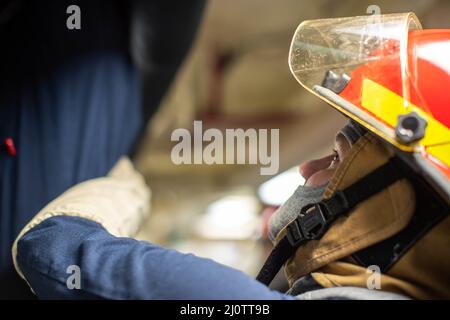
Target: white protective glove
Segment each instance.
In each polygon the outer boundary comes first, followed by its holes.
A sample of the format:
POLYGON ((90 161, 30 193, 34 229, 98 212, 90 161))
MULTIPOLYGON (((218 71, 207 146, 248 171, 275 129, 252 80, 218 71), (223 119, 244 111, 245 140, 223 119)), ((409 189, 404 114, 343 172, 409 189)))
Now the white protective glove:
POLYGON ((106 177, 89 180, 81 183, 69 189, 46 206, 21 230, 12 247, 12 255, 15 268, 19 275, 25 279, 17 263, 17 242, 25 233, 45 220, 55 216, 68 216, 79 217, 98 222, 112 235, 120 237, 131 237, 137 232, 150 207, 150 197, 151 193, 141 174, 135 170, 131 162, 127 157, 122 157, 106 177))

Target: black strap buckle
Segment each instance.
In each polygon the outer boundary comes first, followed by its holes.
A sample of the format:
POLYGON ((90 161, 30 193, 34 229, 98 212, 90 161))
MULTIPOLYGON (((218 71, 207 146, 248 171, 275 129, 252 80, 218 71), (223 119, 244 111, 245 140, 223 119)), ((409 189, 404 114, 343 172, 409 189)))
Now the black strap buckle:
POLYGON ((308 240, 312 240, 319 239, 325 232, 328 227, 328 222, 325 213, 326 208, 321 202, 307 205, 303 207, 298 217, 287 226, 287 238, 289 242, 293 247, 297 247, 308 240))
POLYGON ((316 240, 323 236, 333 221, 346 214, 358 204, 383 190, 405 176, 400 170, 397 170, 394 164, 396 162, 395 157, 390 159, 388 163, 380 167, 341 191, 336 192, 331 198, 322 200, 321 202, 308 205, 302 209, 299 216, 287 226, 287 235, 280 240, 270 254, 259 274, 257 279, 268 286, 282 266, 296 251, 299 246, 310 240, 316 240))

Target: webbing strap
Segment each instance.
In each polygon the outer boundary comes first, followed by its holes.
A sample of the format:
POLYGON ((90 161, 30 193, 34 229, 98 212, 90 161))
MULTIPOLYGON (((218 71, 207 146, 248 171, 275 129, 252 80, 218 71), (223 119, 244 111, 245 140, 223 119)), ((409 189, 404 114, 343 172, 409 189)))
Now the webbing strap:
POLYGON ((373 265, 377 265, 384 274, 426 234, 450 214, 450 209, 448 203, 444 200, 418 176, 413 176, 408 176, 409 180, 413 186, 416 198, 415 203, 415 210, 412 218, 406 227, 394 235, 380 242, 354 253, 352 256, 361 266, 366 267, 373 265))
POLYGON ((342 191, 337 191, 331 198, 323 200, 319 203, 315 203, 304 206, 300 211, 298 217, 288 225, 286 229, 287 233, 276 245, 265 262, 256 279, 264 284, 269 285, 284 263, 296 252, 297 248, 309 241, 320 239, 335 219, 347 213, 360 203, 385 189, 390 185, 404 177, 403 173, 396 164, 399 159, 391 158, 388 162, 373 171, 342 191))

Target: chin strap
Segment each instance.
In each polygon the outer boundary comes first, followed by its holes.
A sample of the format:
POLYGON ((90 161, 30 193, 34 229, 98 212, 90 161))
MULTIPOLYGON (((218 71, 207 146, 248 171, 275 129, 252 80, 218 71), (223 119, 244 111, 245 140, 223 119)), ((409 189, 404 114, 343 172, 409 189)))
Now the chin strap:
POLYGON ((270 254, 259 273, 256 279, 264 284, 269 285, 280 269, 291 256, 293 256, 298 248, 311 240, 316 240, 322 237, 330 226, 336 219, 352 210, 355 206, 385 189, 392 184, 405 177, 398 163, 398 159, 393 157, 385 164, 376 169, 344 190, 338 191, 329 199, 325 199, 317 203, 308 204, 301 209, 298 217, 289 224, 286 228, 286 235, 279 241, 270 254))

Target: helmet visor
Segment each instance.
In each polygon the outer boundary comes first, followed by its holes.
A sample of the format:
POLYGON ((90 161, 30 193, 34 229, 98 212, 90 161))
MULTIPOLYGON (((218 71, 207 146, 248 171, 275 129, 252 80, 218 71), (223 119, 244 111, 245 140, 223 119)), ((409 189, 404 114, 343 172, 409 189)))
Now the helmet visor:
POLYGON ((406 55, 407 45, 409 29, 421 29, 420 23, 414 13, 398 14, 378 15, 316 20, 305 21, 299 25, 292 40, 289 57, 289 64, 291 71, 299 83, 308 89, 313 90, 316 85, 326 84, 338 94, 345 87, 346 77, 351 77, 352 71, 358 67, 374 61, 383 59, 398 60, 398 67, 395 71, 406 85, 406 74, 407 66, 406 55))

